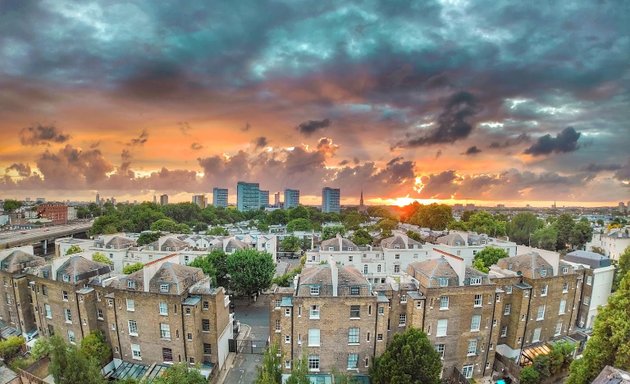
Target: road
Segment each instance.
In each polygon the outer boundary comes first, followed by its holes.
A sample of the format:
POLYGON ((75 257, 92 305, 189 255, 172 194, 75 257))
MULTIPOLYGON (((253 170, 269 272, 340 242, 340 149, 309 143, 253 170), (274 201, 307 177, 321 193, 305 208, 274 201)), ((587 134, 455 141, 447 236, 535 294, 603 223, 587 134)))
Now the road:
POLYGON ((75 233, 85 232, 91 228, 92 222, 83 222, 81 223, 55 226, 26 230, 4 232, 0 233, 0 249, 13 247, 23 245, 28 245, 48 239, 53 239, 61 237, 69 236, 75 233))

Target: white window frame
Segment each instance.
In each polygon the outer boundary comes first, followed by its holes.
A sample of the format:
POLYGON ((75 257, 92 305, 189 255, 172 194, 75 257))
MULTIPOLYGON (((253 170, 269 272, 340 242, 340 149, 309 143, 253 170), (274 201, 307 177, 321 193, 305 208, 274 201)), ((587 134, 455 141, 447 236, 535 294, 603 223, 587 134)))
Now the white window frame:
POLYGON ((320 359, 319 355, 317 355, 313 354, 308 356, 308 370, 318 372, 320 369, 320 359))
POLYGON ((472 339, 468 341, 467 356, 472 356, 477 355, 477 352, 478 342, 476 339, 472 339))
POLYGON ((559 308, 559 315, 562 315, 566 313, 566 301, 567 300, 563 299, 560 301, 559 308))
POLYGON ((165 323, 160 323, 160 338, 162 339, 171 340, 170 325, 165 323))
POLYGON ((547 296, 548 292, 548 286, 546 283, 541 289, 541 297, 543 297, 547 296))
POLYGON ((321 334, 320 329, 314 328, 308 330, 308 346, 311 347, 317 347, 321 346, 321 334))
POLYGON ((545 315, 546 305, 540 305, 537 310, 537 314, 536 321, 539 321, 544 320, 545 315))
POLYGON ((137 360, 142 360, 141 350, 140 345, 136 344, 131 344, 132 359, 137 360))
POLYGON ((510 315, 511 313, 511 303, 506 303, 504 307, 503 315, 510 315))
POLYGON ((554 333, 554 336, 560 336, 562 333, 563 322, 558 322, 556 325, 554 333))
POLYGON ((542 328, 538 327, 539 328, 535 328, 532 335, 532 343, 539 342, 540 340, 542 328))
POLYGON ((436 333, 436 337, 443 337, 447 336, 448 328, 448 319, 439 319, 437 322, 436 333))
POLYGON ((128 312, 134 312, 135 310, 135 301, 132 299, 127 298, 126 301, 126 308, 128 312))
POLYGON ((482 277, 471 277, 469 281, 469 285, 481 285, 483 280, 482 277))
POLYGON ((483 295, 481 294, 475 294, 474 299, 474 307, 482 307, 483 303, 483 295))
POLYGON ((481 321, 481 315, 473 315, 471 318, 470 332, 476 332, 480 331, 481 321))
POLYGON ((360 342, 360 328, 358 327, 352 327, 348 329, 348 340, 347 338, 348 345, 358 345, 360 342))
POLYGON ((167 316, 168 314, 168 304, 165 302, 159 302, 159 314, 163 316, 167 316))
POLYGON ((506 325, 501 328, 500 338, 501 337, 506 337, 508 332, 508 326, 506 325))
POLYGON ((435 346, 435 350, 437 351, 440 356, 441 359, 443 359, 445 354, 445 344, 436 344, 435 346))
POLYGON ((462 373, 466 379, 469 379, 473 377, 474 371, 474 365, 472 364, 467 364, 462 367, 462 373))
POLYGON ((309 319, 320 319, 320 314, 321 316, 320 310, 320 306, 318 305, 311 305, 309 309, 309 319))
POLYGON ((403 327, 406 326, 406 322, 407 318, 406 314, 399 314, 399 327, 403 327))
POLYGON ((72 313, 70 309, 64 309, 64 315, 65 323, 72 324, 72 313))
POLYGON ((358 368, 358 357, 359 357, 357 353, 350 353, 348 354, 347 363, 347 369, 350 370, 357 370, 358 368))
POLYGON ((52 310, 50 305, 48 304, 44 304, 45 317, 48 319, 52 319, 52 310))
POLYGON ((440 296, 440 305, 439 309, 442 310, 448 310, 449 308, 449 301, 450 301, 448 296, 440 296))
POLYGON ((128 331, 130 336, 138 336, 138 328, 136 320, 128 320, 128 331))
POLYGON ((440 277, 438 279, 438 283, 439 287, 447 287, 449 282, 449 280, 448 278, 440 277))
POLYGON ((319 296, 320 294, 320 287, 318 286, 311 286, 309 291, 311 296, 319 296))

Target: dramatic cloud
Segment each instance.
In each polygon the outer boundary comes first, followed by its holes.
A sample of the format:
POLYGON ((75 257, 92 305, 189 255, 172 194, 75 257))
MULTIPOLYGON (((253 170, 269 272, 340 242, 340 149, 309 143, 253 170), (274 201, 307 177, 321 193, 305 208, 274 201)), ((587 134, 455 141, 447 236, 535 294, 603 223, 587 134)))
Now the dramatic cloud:
POLYGON ((190 148, 195 151, 200 150, 204 147, 200 144, 201 143, 196 142, 193 142, 190 147, 190 148))
POLYGON ((299 124, 296 128, 299 132, 306 136, 309 136, 317 131, 321 130, 330 126, 331 122, 328 118, 323 120, 310 120, 299 124))
POLYGON ((269 143, 267 138, 263 136, 259 137, 257 137, 254 141, 255 148, 257 149, 266 147, 269 143))
POLYGON ((495 149, 505 148, 522 144, 530 142, 532 140, 528 134, 523 133, 514 138, 509 138, 502 142, 495 141, 490 144, 488 148, 495 149))
POLYGON ((28 145, 32 146, 41 144, 56 143, 62 143, 67 141, 70 137, 70 135, 60 132, 54 125, 44 125, 39 124, 23 128, 22 128, 19 133, 20 142, 24 145, 28 145))
POLYGON ((477 146, 472 146, 468 148, 467 149, 463 154, 466 155, 475 155, 482 152, 477 146))
POLYGON ((463 139, 469 136, 473 128, 472 124, 468 120, 480 111, 475 96, 468 92, 462 91, 451 95, 445 104, 444 108, 437 121, 437 127, 427 134, 423 136, 412 138, 405 143, 399 145, 413 147, 445 143, 453 143, 458 140, 463 139))
POLYGON ((28 164, 18 163, 14 163, 5 169, 6 172, 12 171, 12 170, 17 172, 19 176, 23 177, 27 177, 31 175, 31 169, 29 165, 28 164))
POLYGON ((41 173, 46 183, 47 187, 55 189, 70 189, 89 188, 108 178, 106 174, 115 168, 102 155, 101 151, 97 149, 83 150, 69 144, 55 153, 47 151, 40 156, 37 161, 37 167, 41 173))
POLYGON ((600 172, 611 171, 615 171, 619 170, 623 168, 623 165, 619 164, 601 164, 591 163, 581 169, 584 171, 597 173, 600 172))
POLYGON ((573 127, 568 127, 558 133, 554 139, 550 134, 539 137, 537 141, 524 151, 525 154, 530 154, 534 156, 545 155, 553 153, 563 153, 575 151, 579 148, 578 143, 581 133, 576 131, 573 127))
POLYGON ((149 135, 147 130, 146 129, 142 130, 142 131, 139 136, 130 140, 127 144, 129 146, 141 146, 145 144, 148 140, 149 135))
POLYGON ((616 172, 615 173, 614 177, 618 180, 622 182, 625 186, 630 186, 630 160, 628 160, 628 162, 621 168, 616 172))

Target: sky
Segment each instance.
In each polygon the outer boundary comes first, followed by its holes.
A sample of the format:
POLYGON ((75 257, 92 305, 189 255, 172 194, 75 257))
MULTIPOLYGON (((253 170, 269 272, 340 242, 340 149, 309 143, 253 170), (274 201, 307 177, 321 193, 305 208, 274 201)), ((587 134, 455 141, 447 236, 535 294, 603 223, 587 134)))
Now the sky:
POLYGON ((273 192, 298 187, 305 204, 319 204, 322 186, 341 187, 342 203, 355 205, 362 189, 368 204, 401 204, 413 201, 431 202, 523 205, 527 204, 608 205, 630 200, 630 1, 550 1, 542 2, 479 0, 367 1, 214 1, 139 1, 7 0, 0 2, 0 197, 45 197, 50 200, 93 199, 97 191, 104 197, 141 201, 166 192, 173 201, 189 201, 192 193, 211 193, 213 186, 228 187, 233 203, 237 180, 252 181, 273 192))

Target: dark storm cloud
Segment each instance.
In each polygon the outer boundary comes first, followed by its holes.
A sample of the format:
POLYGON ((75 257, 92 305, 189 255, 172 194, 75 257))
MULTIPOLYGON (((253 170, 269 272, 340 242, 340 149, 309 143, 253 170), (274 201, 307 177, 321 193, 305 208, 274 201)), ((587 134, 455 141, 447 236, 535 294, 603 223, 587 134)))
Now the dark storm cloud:
POLYGON ((525 154, 530 154, 534 156, 545 155, 553 153, 563 153, 575 151, 579 148, 578 143, 581 133, 576 131, 573 127, 568 127, 557 134, 555 138, 548 134, 538 138, 537 141, 524 151, 525 154))
POLYGON ((584 171, 597 173, 599 172, 612 171, 616 171, 622 169, 623 165, 619 164, 601 164, 591 163, 581 169, 584 171))
POLYGON ((472 146, 468 148, 467 149, 463 154, 466 155, 475 155, 482 152, 477 146, 472 146))
POLYGON ((629 159, 624 166, 617 171, 614 175, 614 178, 620 181, 626 185, 626 186, 630 186, 630 159, 629 159))
POLYGON ((259 137, 257 137, 254 141, 255 148, 257 149, 266 147, 269 143, 267 138, 263 136, 259 137))
POLYGON ((114 169, 111 163, 104 158, 100 150, 96 149, 83 150, 68 144, 65 147, 56 152, 47 151, 40 155, 36 163, 38 168, 46 182, 46 186, 53 189, 82 188, 90 187, 107 178, 107 173, 114 169))
POLYGON ((299 132, 306 136, 309 136, 317 131, 321 130, 330 126, 332 122, 328 119, 324 119, 322 120, 311 120, 304 122, 300 123, 296 128, 299 132))
POLYGON ((200 150, 204 147, 200 144, 201 143, 196 142, 193 142, 190 147, 190 148, 195 151, 200 150))
POLYGON ((45 125, 38 124, 28 127, 22 128, 19 133, 20 142, 24 145, 28 145, 32 146, 41 144, 58 143, 62 143, 68 141, 70 137, 70 135, 60 132, 54 125, 45 125))
POLYGON ((498 149, 505 148, 522 144, 531 141, 531 137, 525 133, 523 133, 518 136, 514 138, 509 138, 501 142, 495 141, 490 144, 488 148, 494 149, 498 149))
POLYGON ((412 147, 446 143, 453 143, 458 140, 463 139, 469 136, 473 129, 473 125, 469 121, 470 118, 477 114, 480 110, 475 97, 472 93, 461 91, 450 96, 447 100, 441 113, 438 118, 437 127, 427 134, 419 137, 412 138, 405 142, 399 144, 399 146, 412 147))
POLYGON ((12 170, 17 172, 19 176, 23 177, 27 177, 31 175, 31 169, 29 165, 28 164, 20 163, 14 163, 5 169, 6 172, 12 171, 12 170))
POLYGON ((145 128, 140 134, 139 136, 130 140, 127 144, 129 146, 141 146, 145 144, 148 140, 149 136, 148 132, 145 128))

